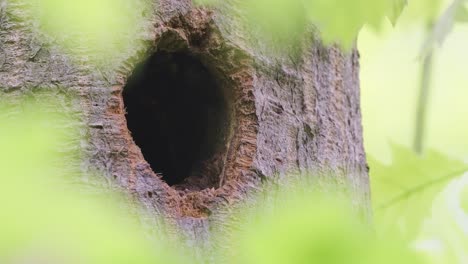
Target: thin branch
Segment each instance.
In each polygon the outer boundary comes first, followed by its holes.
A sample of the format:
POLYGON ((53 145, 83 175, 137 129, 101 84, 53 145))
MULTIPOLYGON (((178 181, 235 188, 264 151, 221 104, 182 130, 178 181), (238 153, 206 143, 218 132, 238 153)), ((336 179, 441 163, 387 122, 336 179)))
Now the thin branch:
POLYGON ((416 125, 414 137, 414 151, 419 154, 422 154, 424 149, 424 143, 425 129, 427 116, 428 100, 429 102, 430 84, 432 71, 433 61, 433 52, 432 50, 425 56, 423 64, 423 69, 421 75, 421 85, 416 112, 416 125))

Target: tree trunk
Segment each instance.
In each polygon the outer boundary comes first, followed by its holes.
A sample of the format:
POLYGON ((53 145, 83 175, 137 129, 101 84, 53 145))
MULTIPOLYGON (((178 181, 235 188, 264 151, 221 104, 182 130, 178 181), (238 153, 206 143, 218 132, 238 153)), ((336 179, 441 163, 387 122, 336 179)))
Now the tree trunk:
MULTIPOLYGON (((86 129, 81 147, 85 151, 84 167, 116 182, 135 197, 151 214, 169 216, 178 224, 190 239, 209 242, 210 224, 221 206, 230 206, 246 198, 253 191, 262 187, 262 182, 273 177, 287 177, 289 173, 305 172, 313 174, 327 171, 329 176, 353 188, 353 199, 368 213, 369 194, 368 173, 362 139, 359 87, 359 56, 356 50, 346 53, 334 46, 323 46, 317 36, 297 59, 287 59, 266 55, 242 34, 240 23, 217 10, 196 8, 187 1, 163 0, 155 8, 154 20, 151 27, 138 29, 144 33, 130 53, 122 54, 126 61, 112 71, 72 61, 65 50, 59 49, 54 41, 39 40, 33 25, 19 5, 4 1, 0 4, 0 70, 1 98, 14 98, 43 91, 54 95, 56 100, 73 99, 63 107, 81 112, 86 129)), ((226 3, 224 8, 229 9, 231 5, 226 3)))

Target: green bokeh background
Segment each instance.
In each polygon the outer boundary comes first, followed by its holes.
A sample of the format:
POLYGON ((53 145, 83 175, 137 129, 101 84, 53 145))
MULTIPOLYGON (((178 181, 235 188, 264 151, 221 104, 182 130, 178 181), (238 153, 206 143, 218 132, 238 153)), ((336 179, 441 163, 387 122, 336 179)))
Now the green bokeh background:
MULTIPOLYGON (((389 143, 395 143, 411 148, 415 127, 416 105, 421 75, 421 65, 420 52, 426 37, 423 23, 407 23, 410 11, 405 11, 399 23, 393 28, 390 22, 385 23, 381 32, 376 32, 368 27, 364 27, 359 36, 358 45, 361 55, 361 86, 364 135, 365 147, 368 154, 382 161, 391 162, 391 151, 389 143)), ((468 91, 468 75, 466 67, 468 56, 466 49, 468 45, 468 25, 457 24, 442 46, 435 49, 432 79, 425 138, 426 148, 435 149, 452 157, 468 161, 468 91)))

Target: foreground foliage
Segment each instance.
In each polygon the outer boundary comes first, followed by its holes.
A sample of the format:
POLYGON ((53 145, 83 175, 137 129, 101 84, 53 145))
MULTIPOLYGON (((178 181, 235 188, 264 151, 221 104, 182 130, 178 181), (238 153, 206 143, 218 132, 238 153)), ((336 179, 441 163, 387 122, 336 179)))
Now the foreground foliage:
MULTIPOLYGON (((131 214, 135 207, 129 200, 116 193, 110 193, 109 188, 93 184, 82 186, 73 181, 73 177, 82 177, 73 165, 79 164, 79 155, 72 149, 57 153, 57 149, 65 146, 76 137, 75 131, 79 131, 79 127, 73 125, 64 130, 62 124, 79 124, 71 116, 51 115, 50 109, 60 108, 52 103, 46 106, 26 102, 23 106, 19 105, 15 116, 1 116, 0 142, 3 148, 0 154, 0 174, 4 184, 0 185, 1 217, 0 260, 4 263, 15 263, 19 261, 40 260, 64 263, 111 263, 120 262, 143 263, 179 263, 196 262, 183 243, 168 235, 170 227, 166 225, 158 225, 159 229, 151 236, 139 223, 141 219, 131 214)), ((267 189, 239 208, 225 224, 231 228, 215 234, 213 240, 224 247, 215 247, 205 255, 206 259, 220 263, 423 263, 417 253, 399 240, 388 235, 380 239, 359 219, 351 202, 347 200, 345 192, 335 189, 336 186, 315 181, 314 177, 298 178, 291 177, 281 189, 272 184, 267 184, 267 189)), ((11 108, 6 111, 1 113, 12 113, 11 108)))

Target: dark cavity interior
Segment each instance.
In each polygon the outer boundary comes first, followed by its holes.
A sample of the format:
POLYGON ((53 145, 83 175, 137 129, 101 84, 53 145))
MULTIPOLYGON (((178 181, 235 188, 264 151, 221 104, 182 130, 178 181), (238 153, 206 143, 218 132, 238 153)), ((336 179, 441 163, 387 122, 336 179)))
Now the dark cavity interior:
MULTIPOLYGON (((163 179, 170 185, 182 184, 186 178, 203 178, 208 176, 202 174, 207 163, 212 158, 223 148, 225 138, 226 106, 224 95, 214 78, 203 64, 197 58, 185 53, 171 53, 159 51, 137 67, 128 81, 123 93, 124 103, 126 107, 128 127, 136 144, 140 147, 146 160, 151 166, 154 172, 161 174, 163 179)), ((210 175, 211 181, 219 175, 210 175)))

